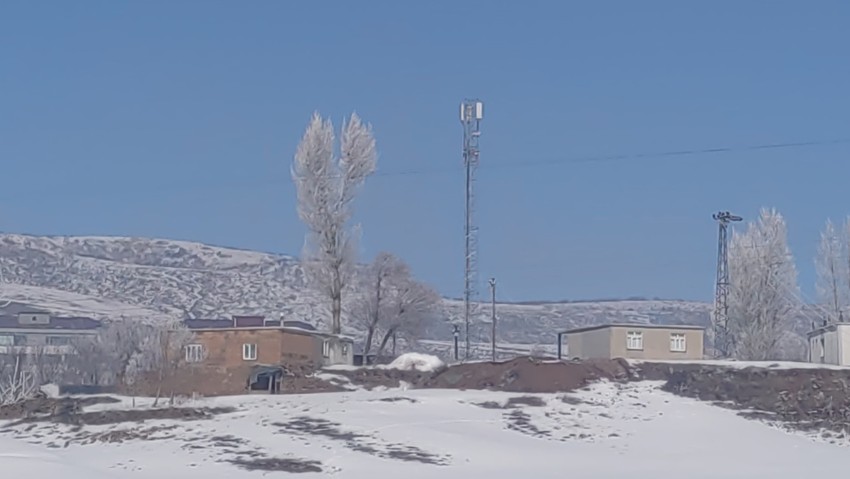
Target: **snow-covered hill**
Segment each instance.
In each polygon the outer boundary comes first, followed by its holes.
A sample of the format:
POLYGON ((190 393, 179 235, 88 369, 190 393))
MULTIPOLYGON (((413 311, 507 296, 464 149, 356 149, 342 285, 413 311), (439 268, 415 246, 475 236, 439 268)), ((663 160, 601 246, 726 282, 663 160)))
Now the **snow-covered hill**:
MULTIPOLYGON (((45 237, 5 234, 0 236, 0 270, 4 278, 0 285, 0 301, 10 300, 68 314, 86 314, 101 318, 154 319, 193 317, 228 317, 234 314, 285 315, 313 323, 323 316, 321 303, 306 286, 302 270, 294 258, 265 253, 210 246, 197 243, 156 239, 111 237, 45 237)), ((512 344, 551 344, 556 331, 572 327, 605 322, 636 322, 708 324, 709 304, 689 301, 632 300, 564 303, 499 304, 500 340, 512 344)), ((462 319, 462 302, 446 299, 441 310, 426 324, 424 338, 437 341, 450 341, 452 334, 451 322, 462 319)), ((476 315, 472 331, 473 341, 489 338, 489 307, 485 304, 476 315)))
POLYGON ((68 479, 111 477, 118 478, 161 479, 277 477, 299 472, 301 477, 365 478, 490 478, 654 478, 674 475, 696 479, 722 478, 781 479, 810 476, 841 477, 850 466, 846 447, 782 430, 738 416, 735 411, 658 391, 656 383, 602 383, 574 393, 525 396, 501 392, 430 390, 397 390, 275 396, 239 396, 197 400, 182 405, 192 414, 146 413, 150 400, 88 406, 82 416, 72 424, 34 419, 18 425, 0 424, 0 463, 9 477, 43 477, 57 473, 68 479))

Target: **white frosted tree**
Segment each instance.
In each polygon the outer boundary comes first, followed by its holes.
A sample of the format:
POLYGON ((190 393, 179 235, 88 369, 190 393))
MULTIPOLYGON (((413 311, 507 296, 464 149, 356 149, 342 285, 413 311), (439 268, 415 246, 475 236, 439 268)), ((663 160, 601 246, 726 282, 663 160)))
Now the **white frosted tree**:
POLYGON ((363 353, 365 357, 371 352, 375 336, 382 319, 387 320, 392 313, 392 289, 401 277, 409 273, 406 265, 397 257, 389 253, 380 252, 366 270, 358 282, 356 298, 350 315, 366 332, 363 345, 363 353))
POLYGON ((343 122, 339 157, 334 153, 334 129, 330 120, 324 119, 315 112, 297 148, 291 170, 297 193, 297 211, 308 230, 302 259, 308 281, 329 302, 330 310, 331 333, 341 333, 342 296, 351 279, 351 274, 355 259, 355 244, 357 228, 349 225, 352 215, 352 204, 357 192, 368 177, 375 171, 377 160, 376 145, 371 126, 362 122, 354 112, 348 120, 343 122))
POLYGON ((831 221, 827 220, 821 236, 815 260, 816 274, 816 291, 818 301, 828 314, 830 322, 837 321, 842 315, 847 306, 850 293, 848 262, 847 254, 846 237, 838 232, 831 221))
POLYGON ((791 328, 791 323, 799 307, 797 274, 792 255, 787 243, 787 226, 781 214, 774 209, 762 209, 758 219, 749 225, 743 233, 733 233, 729 248, 730 300, 730 339, 735 357, 744 360, 764 360, 780 357, 783 338, 791 328))
POLYGON ((410 340, 414 339, 420 334, 424 321, 439 303, 441 298, 438 293, 428 286, 415 280, 406 265, 402 265, 401 269, 392 278, 392 283, 386 292, 386 309, 382 308, 386 315, 378 324, 378 330, 382 337, 377 350, 378 356, 383 353, 389 341, 399 335, 405 336, 410 340))

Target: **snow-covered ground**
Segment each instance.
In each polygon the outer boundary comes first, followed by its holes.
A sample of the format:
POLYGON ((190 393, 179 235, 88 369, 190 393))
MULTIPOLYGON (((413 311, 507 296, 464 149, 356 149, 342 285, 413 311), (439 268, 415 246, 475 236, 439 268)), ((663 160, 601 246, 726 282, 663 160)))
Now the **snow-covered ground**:
MULTIPOLYGON (((518 394, 478 391, 396 390, 289 396, 242 396, 193 401, 183 406, 204 407, 235 407, 236 411, 197 421, 153 421, 82 427, 47 424, 0 427, 0 467, 12 477, 43 477, 59 473, 64 479, 82 479, 104 477, 170 479, 276 477, 284 472, 247 471, 228 461, 270 458, 308 461, 306 468, 321 468, 322 472, 306 472, 303 477, 473 478, 510 479, 518 477, 551 478, 652 478, 656 477, 781 479, 823 474, 840 477, 850 468, 848 449, 738 417, 735 412, 659 391, 657 382, 621 384, 599 383, 583 391, 565 395, 538 395, 536 400, 518 394), (82 438, 109 431, 112 438, 134 432, 150 438, 80 444, 82 438), (511 397, 519 406, 505 408, 511 397)), ((96 405, 90 410, 110 410, 128 405, 96 405)))

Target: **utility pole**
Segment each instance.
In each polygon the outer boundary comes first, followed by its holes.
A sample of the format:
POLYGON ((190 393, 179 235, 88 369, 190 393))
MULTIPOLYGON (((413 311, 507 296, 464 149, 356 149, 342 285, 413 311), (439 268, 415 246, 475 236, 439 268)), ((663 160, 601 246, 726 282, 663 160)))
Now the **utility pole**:
POLYGON ((718 222, 719 231, 718 236, 718 248, 714 315, 713 319, 714 337, 714 346, 716 357, 728 357, 730 352, 728 314, 729 273, 728 272, 728 223, 743 221, 741 216, 732 215, 729 211, 714 213, 711 217, 718 222))
POLYGON ((491 345, 492 361, 495 362, 496 360, 496 333, 497 329, 496 324, 496 278, 490 278, 489 282, 491 293, 491 320, 492 324, 491 339, 491 345))
POLYGON ((460 105, 460 119, 463 126, 463 156, 466 173, 465 214, 465 275, 464 298, 465 348, 465 359, 470 359, 470 317, 472 305, 476 295, 477 271, 477 228, 474 221, 474 191, 475 175, 479 161, 479 151, 480 123, 483 118, 483 103, 479 100, 471 100, 467 99, 460 105))
POLYGON ((460 330, 459 326, 455 324, 453 327, 454 352, 454 358, 456 362, 459 358, 459 336, 460 330))

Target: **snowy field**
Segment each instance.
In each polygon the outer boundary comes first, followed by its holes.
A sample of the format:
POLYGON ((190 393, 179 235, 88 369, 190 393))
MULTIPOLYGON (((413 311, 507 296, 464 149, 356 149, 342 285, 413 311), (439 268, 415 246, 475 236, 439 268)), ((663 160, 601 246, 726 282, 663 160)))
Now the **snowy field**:
MULTIPOLYGON (((659 383, 598 384, 584 391, 569 394, 528 396, 483 391, 391 390, 293 396, 244 396, 191 401, 183 407, 231 407, 237 410, 202 420, 162 420, 80 427, 43 423, 0 427, 0 465, 9 477, 60 477, 64 479, 113 478, 235 479, 286 476, 286 471, 250 471, 233 463, 277 459, 279 464, 316 471, 300 473, 300 477, 474 478, 511 479, 522 477, 547 478, 654 478, 658 477, 778 479, 824 474, 841 477, 850 466, 850 448, 825 443, 738 417, 734 412, 659 391, 659 383), (511 398, 519 405, 504 407, 511 398)), ((104 404, 88 407, 86 411, 122 409, 128 404, 104 404)))

